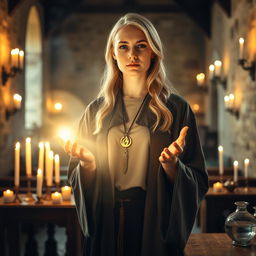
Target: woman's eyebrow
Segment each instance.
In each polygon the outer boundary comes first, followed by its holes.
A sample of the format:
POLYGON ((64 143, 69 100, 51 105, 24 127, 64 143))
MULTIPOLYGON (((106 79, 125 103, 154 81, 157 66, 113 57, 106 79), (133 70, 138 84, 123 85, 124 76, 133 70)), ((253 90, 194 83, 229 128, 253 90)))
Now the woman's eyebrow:
MULTIPOLYGON (((119 41, 118 44, 127 44, 130 42, 126 41, 119 41)), ((136 43, 146 42, 147 44, 147 41, 143 39, 142 40, 138 40, 136 43)))

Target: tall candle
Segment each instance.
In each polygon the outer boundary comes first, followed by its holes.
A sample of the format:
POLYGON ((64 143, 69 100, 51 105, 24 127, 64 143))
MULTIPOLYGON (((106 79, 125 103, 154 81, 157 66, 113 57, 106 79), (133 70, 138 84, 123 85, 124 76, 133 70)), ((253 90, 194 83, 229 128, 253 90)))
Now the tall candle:
POLYGON ((32 166, 31 151, 31 138, 27 137, 29 138, 26 138, 26 172, 27 176, 31 176, 32 174, 32 166))
POLYGON ((225 97, 224 95, 224 100, 225 108, 228 109, 230 108, 229 104, 230 106, 229 101, 229 97, 227 94, 225 97))
POLYGON ((46 180, 47 186, 52 186, 53 176, 53 151, 51 151, 49 152, 48 161, 48 167, 46 171, 46 180))
POLYGON ((214 63, 215 69, 215 74, 216 76, 220 76, 221 75, 221 71, 222 63, 220 60, 216 60, 214 63))
POLYGON ((12 49, 11 52, 11 66, 14 67, 18 67, 19 50, 18 48, 14 48, 16 49, 12 49))
POLYGON ((238 161, 234 161, 233 163, 234 171, 234 182, 237 182, 238 180, 238 161))
POLYGON ((15 145, 15 177, 14 184, 15 186, 19 186, 20 184, 20 142, 17 142, 15 145))
POLYGON ((42 176, 43 176, 44 166, 44 142, 40 142, 39 145, 39 153, 38 166, 38 170, 39 168, 42 172, 42 176))
POLYGON ((56 153, 54 157, 55 173, 55 183, 58 183, 56 184, 60 183, 60 161, 58 153, 57 155, 56 153))
POLYGON ((218 148, 219 156, 219 174, 222 176, 224 172, 223 161, 223 146, 220 145, 218 148))
POLYGON ((37 174, 37 188, 36 186, 37 195, 38 197, 42 197, 42 187, 43 181, 42 170, 38 169, 37 174))
POLYGON ((247 157, 244 161, 244 171, 245 179, 249 178, 248 177, 248 172, 249 160, 247 157))
POLYGON ((239 38, 239 59, 243 59, 244 45, 244 38, 239 38))
POLYGON ((49 171, 49 156, 50 148, 50 144, 49 142, 45 142, 45 158, 44 156, 45 160, 45 172, 46 182, 47 180, 47 179, 49 171))
POLYGON ((212 79, 214 74, 215 67, 212 63, 209 67, 209 78, 212 79))
POLYGON ((22 96, 21 96, 18 94, 14 94, 13 97, 14 102, 14 106, 16 109, 20 109, 21 107, 22 96))
POLYGON ((230 93, 232 94, 229 94, 229 108, 232 109, 234 108, 234 105, 235 101, 234 103, 235 98, 234 94, 230 93))
POLYGON ((21 50, 19 52, 19 63, 18 64, 20 69, 23 69, 23 64, 24 66, 23 62, 24 64, 24 52, 25 51, 21 50))

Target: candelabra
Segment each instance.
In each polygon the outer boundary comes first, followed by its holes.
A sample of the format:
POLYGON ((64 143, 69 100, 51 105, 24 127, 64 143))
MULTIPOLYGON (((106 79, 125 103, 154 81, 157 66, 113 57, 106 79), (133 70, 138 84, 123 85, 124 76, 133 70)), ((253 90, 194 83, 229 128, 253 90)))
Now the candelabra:
POLYGON ((252 61, 250 64, 246 59, 242 58, 244 59, 240 59, 239 58, 238 63, 244 70, 248 71, 250 76, 253 81, 255 81, 256 77, 256 61, 252 61))
POLYGON ((26 196, 24 200, 28 202, 34 201, 34 199, 32 195, 31 188, 31 180, 32 176, 30 175, 28 176, 27 177, 27 192, 26 196))

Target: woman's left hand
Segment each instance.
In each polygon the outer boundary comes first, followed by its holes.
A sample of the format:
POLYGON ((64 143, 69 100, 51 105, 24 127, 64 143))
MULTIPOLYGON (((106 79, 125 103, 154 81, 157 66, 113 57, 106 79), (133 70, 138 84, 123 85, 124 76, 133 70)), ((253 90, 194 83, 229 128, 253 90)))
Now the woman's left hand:
POLYGON ((185 145, 185 139, 189 128, 188 126, 184 126, 180 132, 179 137, 175 141, 170 144, 168 148, 167 147, 163 149, 159 158, 159 160, 164 169, 167 174, 172 176, 173 170, 176 169, 176 165, 178 160, 178 156, 183 152, 183 149, 185 145))

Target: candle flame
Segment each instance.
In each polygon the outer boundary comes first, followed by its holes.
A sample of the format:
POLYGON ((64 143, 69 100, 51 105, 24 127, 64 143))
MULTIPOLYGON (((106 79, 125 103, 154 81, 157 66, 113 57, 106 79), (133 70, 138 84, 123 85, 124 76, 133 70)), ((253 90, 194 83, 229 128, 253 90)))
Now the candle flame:
POLYGON ((15 145, 15 149, 19 149, 20 147, 20 142, 17 142, 15 145))
POLYGON ((219 152, 223 152, 223 146, 221 144, 219 147, 218 145, 218 150, 219 152))
POLYGON ((66 141, 71 139, 71 130, 67 128, 61 128, 59 131, 59 136, 62 140, 66 141))
POLYGON ((240 37, 242 38, 239 38, 239 44, 244 44, 244 40, 245 42, 244 38, 240 37))
POLYGON ((228 95, 227 94, 224 98, 224 100, 226 103, 229 102, 230 99, 228 95))
POLYGON ((236 159, 233 164, 235 165, 233 166, 238 166, 238 161, 236 159))
POLYGON ((13 99, 19 102, 23 101, 22 100, 22 96, 16 93, 16 94, 13 95, 13 99))
POLYGON ((39 142, 39 148, 43 148, 44 146, 44 142, 40 141, 42 142, 39 142))
POLYGON ((24 51, 22 50, 20 50, 19 53, 20 56, 24 56, 24 51))
POLYGON ((205 74, 204 73, 200 73, 196 75, 196 79, 199 80, 204 80, 205 78, 205 74))
POLYGON ((26 143, 30 143, 31 142, 31 138, 29 137, 26 138, 26 143))
POLYGON ((37 170, 37 175, 42 175, 42 170, 40 169, 37 170))
POLYGON ((64 108, 63 107, 62 103, 58 102, 54 104, 54 108, 56 111, 60 111, 64 108))
POLYGON ((54 157, 55 161, 58 161, 59 159, 59 155, 57 154, 56 153, 54 157))
POLYGON ((247 157, 244 161, 245 164, 249 164, 249 162, 250 162, 248 158, 247 157))
POLYGON ((209 67, 210 72, 211 71, 214 71, 215 69, 215 67, 212 63, 209 67))
POLYGON ((221 67, 222 66, 222 62, 220 60, 216 60, 214 63, 215 66, 221 67))

